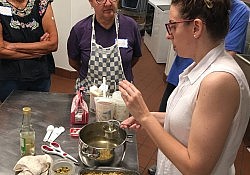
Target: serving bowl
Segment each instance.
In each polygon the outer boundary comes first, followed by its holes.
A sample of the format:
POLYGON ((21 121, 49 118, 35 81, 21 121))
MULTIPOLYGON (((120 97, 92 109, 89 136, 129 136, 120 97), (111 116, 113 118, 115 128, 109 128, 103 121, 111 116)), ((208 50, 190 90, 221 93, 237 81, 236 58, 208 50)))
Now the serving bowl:
POLYGON ((67 159, 58 159, 54 161, 51 166, 50 171, 50 175, 75 175, 75 166, 73 162, 67 159))

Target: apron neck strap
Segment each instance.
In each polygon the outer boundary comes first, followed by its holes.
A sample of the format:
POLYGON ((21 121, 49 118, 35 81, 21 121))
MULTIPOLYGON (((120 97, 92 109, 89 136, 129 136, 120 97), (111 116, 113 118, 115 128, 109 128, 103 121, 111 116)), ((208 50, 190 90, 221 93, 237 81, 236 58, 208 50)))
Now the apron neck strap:
MULTIPOLYGON (((118 14, 116 12, 115 17, 115 21, 116 35, 116 39, 117 37, 116 42, 117 43, 118 42, 118 38, 119 24, 118 14)), ((95 40, 96 39, 95 28, 94 30, 95 20, 95 14, 93 14, 92 19, 92 41, 94 39, 95 40)))

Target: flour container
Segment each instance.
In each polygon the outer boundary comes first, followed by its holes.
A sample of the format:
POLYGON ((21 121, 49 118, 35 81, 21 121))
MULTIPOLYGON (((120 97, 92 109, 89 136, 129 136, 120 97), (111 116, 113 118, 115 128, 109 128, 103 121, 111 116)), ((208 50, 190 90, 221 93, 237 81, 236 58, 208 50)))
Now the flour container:
POLYGON ((122 99, 120 91, 115 91, 112 96, 113 101, 114 105, 114 119, 119 120, 117 121, 122 121, 129 117, 129 112, 123 99, 122 99))
POLYGON ((96 120, 99 121, 105 121, 112 120, 114 115, 114 107, 115 107, 112 99, 107 97, 95 97, 94 100, 95 100, 96 110, 96 120))

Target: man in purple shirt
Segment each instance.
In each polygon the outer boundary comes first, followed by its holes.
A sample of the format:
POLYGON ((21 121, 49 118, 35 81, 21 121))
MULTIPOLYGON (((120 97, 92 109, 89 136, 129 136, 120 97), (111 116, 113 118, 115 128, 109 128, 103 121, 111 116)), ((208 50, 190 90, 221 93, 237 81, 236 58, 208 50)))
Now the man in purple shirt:
POLYGON ((76 83, 76 90, 83 86, 89 90, 89 86, 95 85, 100 86, 102 82, 102 78, 106 77, 110 92, 113 92, 119 81, 126 79, 129 81, 133 81, 132 67, 137 62, 139 57, 141 57, 141 36, 136 22, 131 18, 117 13, 117 0, 90 0, 90 5, 95 9, 95 14, 91 15, 77 23, 72 29, 69 36, 67 46, 69 60, 69 64, 80 73, 76 83))

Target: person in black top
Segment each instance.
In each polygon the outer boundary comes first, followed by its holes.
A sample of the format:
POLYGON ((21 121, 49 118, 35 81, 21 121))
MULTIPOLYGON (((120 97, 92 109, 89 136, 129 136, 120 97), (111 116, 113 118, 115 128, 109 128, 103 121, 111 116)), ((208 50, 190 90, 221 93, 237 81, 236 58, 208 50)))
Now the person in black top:
POLYGON ((52 54, 52 52, 56 51, 58 46, 58 36, 55 21, 51 4, 52 0, 0 0, 0 78, 0 101, 4 101, 13 90, 49 91, 50 87, 50 75, 54 72, 55 68, 54 60, 52 54))

